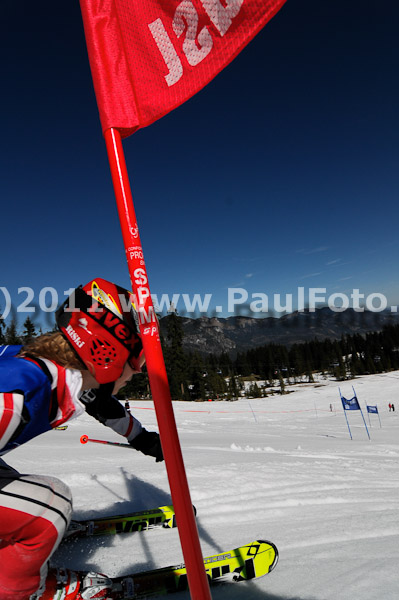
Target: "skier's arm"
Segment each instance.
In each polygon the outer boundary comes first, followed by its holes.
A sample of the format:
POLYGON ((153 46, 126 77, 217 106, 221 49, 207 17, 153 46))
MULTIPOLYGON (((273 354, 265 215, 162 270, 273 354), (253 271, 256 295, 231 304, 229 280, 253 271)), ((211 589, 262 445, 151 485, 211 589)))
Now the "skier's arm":
POLYGON ((92 416, 101 423, 110 428, 120 435, 125 437, 130 442, 142 432, 142 426, 140 421, 127 412, 117 399, 111 394, 112 385, 109 390, 107 384, 97 389, 93 389, 87 390, 81 395, 80 400, 85 406, 86 412, 92 416))
POLYGON ((119 434, 127 438, 128 442, 136 449, 147 455, 155 457, 157 462, 164 460, 158 432, 149 432, 143 428, 139 420, 129 413, 111 393, 113 387, 106 384, 97 389, 88 390, 83 393, 80 399, 85 406, 86 412, 95 418, 104 425, 109 427, 119 434))
POLYGON ((7 393, 0 393, 0 451, 10 442, 16 438, 29 420, 29 415, 24 406, 24 395, 19 392, 11 392, 7 393))

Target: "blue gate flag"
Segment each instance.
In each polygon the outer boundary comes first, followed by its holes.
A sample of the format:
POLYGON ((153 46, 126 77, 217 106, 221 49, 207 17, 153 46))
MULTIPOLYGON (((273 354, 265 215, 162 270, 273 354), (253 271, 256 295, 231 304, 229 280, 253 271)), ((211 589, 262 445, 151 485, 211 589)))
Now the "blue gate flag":
POLYGON ((342 402, 344 410, 360 410, 360 406, 356 396, 350 399, 347 399, 342 396, 341 397, 342 402))
POLYGON ((347 415, 347 411, 358 410, 360 411, 366 430, 369 439, 370 441, 370 436, 364 416, 359 403, 357 397, 354 387, 352 386, 353 391, 354 395, 351 399, 347 399, 344 397, 342 395, 340 388, 339 389, 340 396, 342 403, 347 424, 351 439, 353 439, 349 424, 347 415))
POLYGON ((379 414, 378 408, 377 405, 366 405, 370 426, 371 428, 371 423, 370 414, 376 414, 378 417, 380 424, 380 428, 382 428, 381 420, 379 414))

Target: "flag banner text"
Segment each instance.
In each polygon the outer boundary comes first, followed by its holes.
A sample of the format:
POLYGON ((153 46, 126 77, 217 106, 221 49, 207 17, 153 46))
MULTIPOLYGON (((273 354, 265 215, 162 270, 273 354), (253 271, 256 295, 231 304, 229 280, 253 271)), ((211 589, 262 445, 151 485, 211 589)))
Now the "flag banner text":
POLYGON ((348 400, 348 399, 341 397, 342 402, 344 410, 360 410, 360 406, 356 396, 348 400))
MULTIPOLYGON (((91 69, 103 132, 110 128, 118 129, 122 137, 126 137, 141 127, 147 126, 183 103, 200 90, 234 59, 237 55, 278 11, 287 0, 145 0, 104 0, 100 2, 91 0, 80 0, 91 69)), ((260 57, 260 63, 265 65, 265 74, 267 69, 267 61, 273 57, 260 57)))

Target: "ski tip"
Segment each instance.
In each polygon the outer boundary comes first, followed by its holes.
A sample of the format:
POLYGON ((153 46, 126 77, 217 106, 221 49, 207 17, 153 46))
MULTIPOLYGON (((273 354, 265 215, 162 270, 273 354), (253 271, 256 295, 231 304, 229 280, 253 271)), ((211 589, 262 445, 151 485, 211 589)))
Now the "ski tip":
POLYGON ((273 549, 274 553, 274 559, 272 563, 269 568, 269 572, 271 572, 276 566, 278 562, 279 556, 279 552, 277 547, 273 542, 266 540, 258 540, 254 543, 262 545, 264 544, 267 545, 273 549))

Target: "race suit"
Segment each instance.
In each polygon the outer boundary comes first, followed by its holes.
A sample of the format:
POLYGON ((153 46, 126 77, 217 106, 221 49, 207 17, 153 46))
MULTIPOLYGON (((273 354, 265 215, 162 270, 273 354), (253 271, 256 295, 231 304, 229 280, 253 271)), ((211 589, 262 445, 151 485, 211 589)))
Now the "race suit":
MULTIPOLYGON (((120 402, 110 394, 110 386, 104 386, 97 390, 89 390, 81 394, 82 376, 80 371, 61 367, 51 360, 17 356, 20 346, 0 346, 0 457, 43 433, 55 428, 86 411, 95 418, 132 442, 142 430, 141 423, 126 411, 120 402)), ((72 499, 69 487, 55 477, 21 474, 0 459, 0 600, 25 600, 41 586, 46 578, 48 561, 62 539, 72 515, 72 499)))

